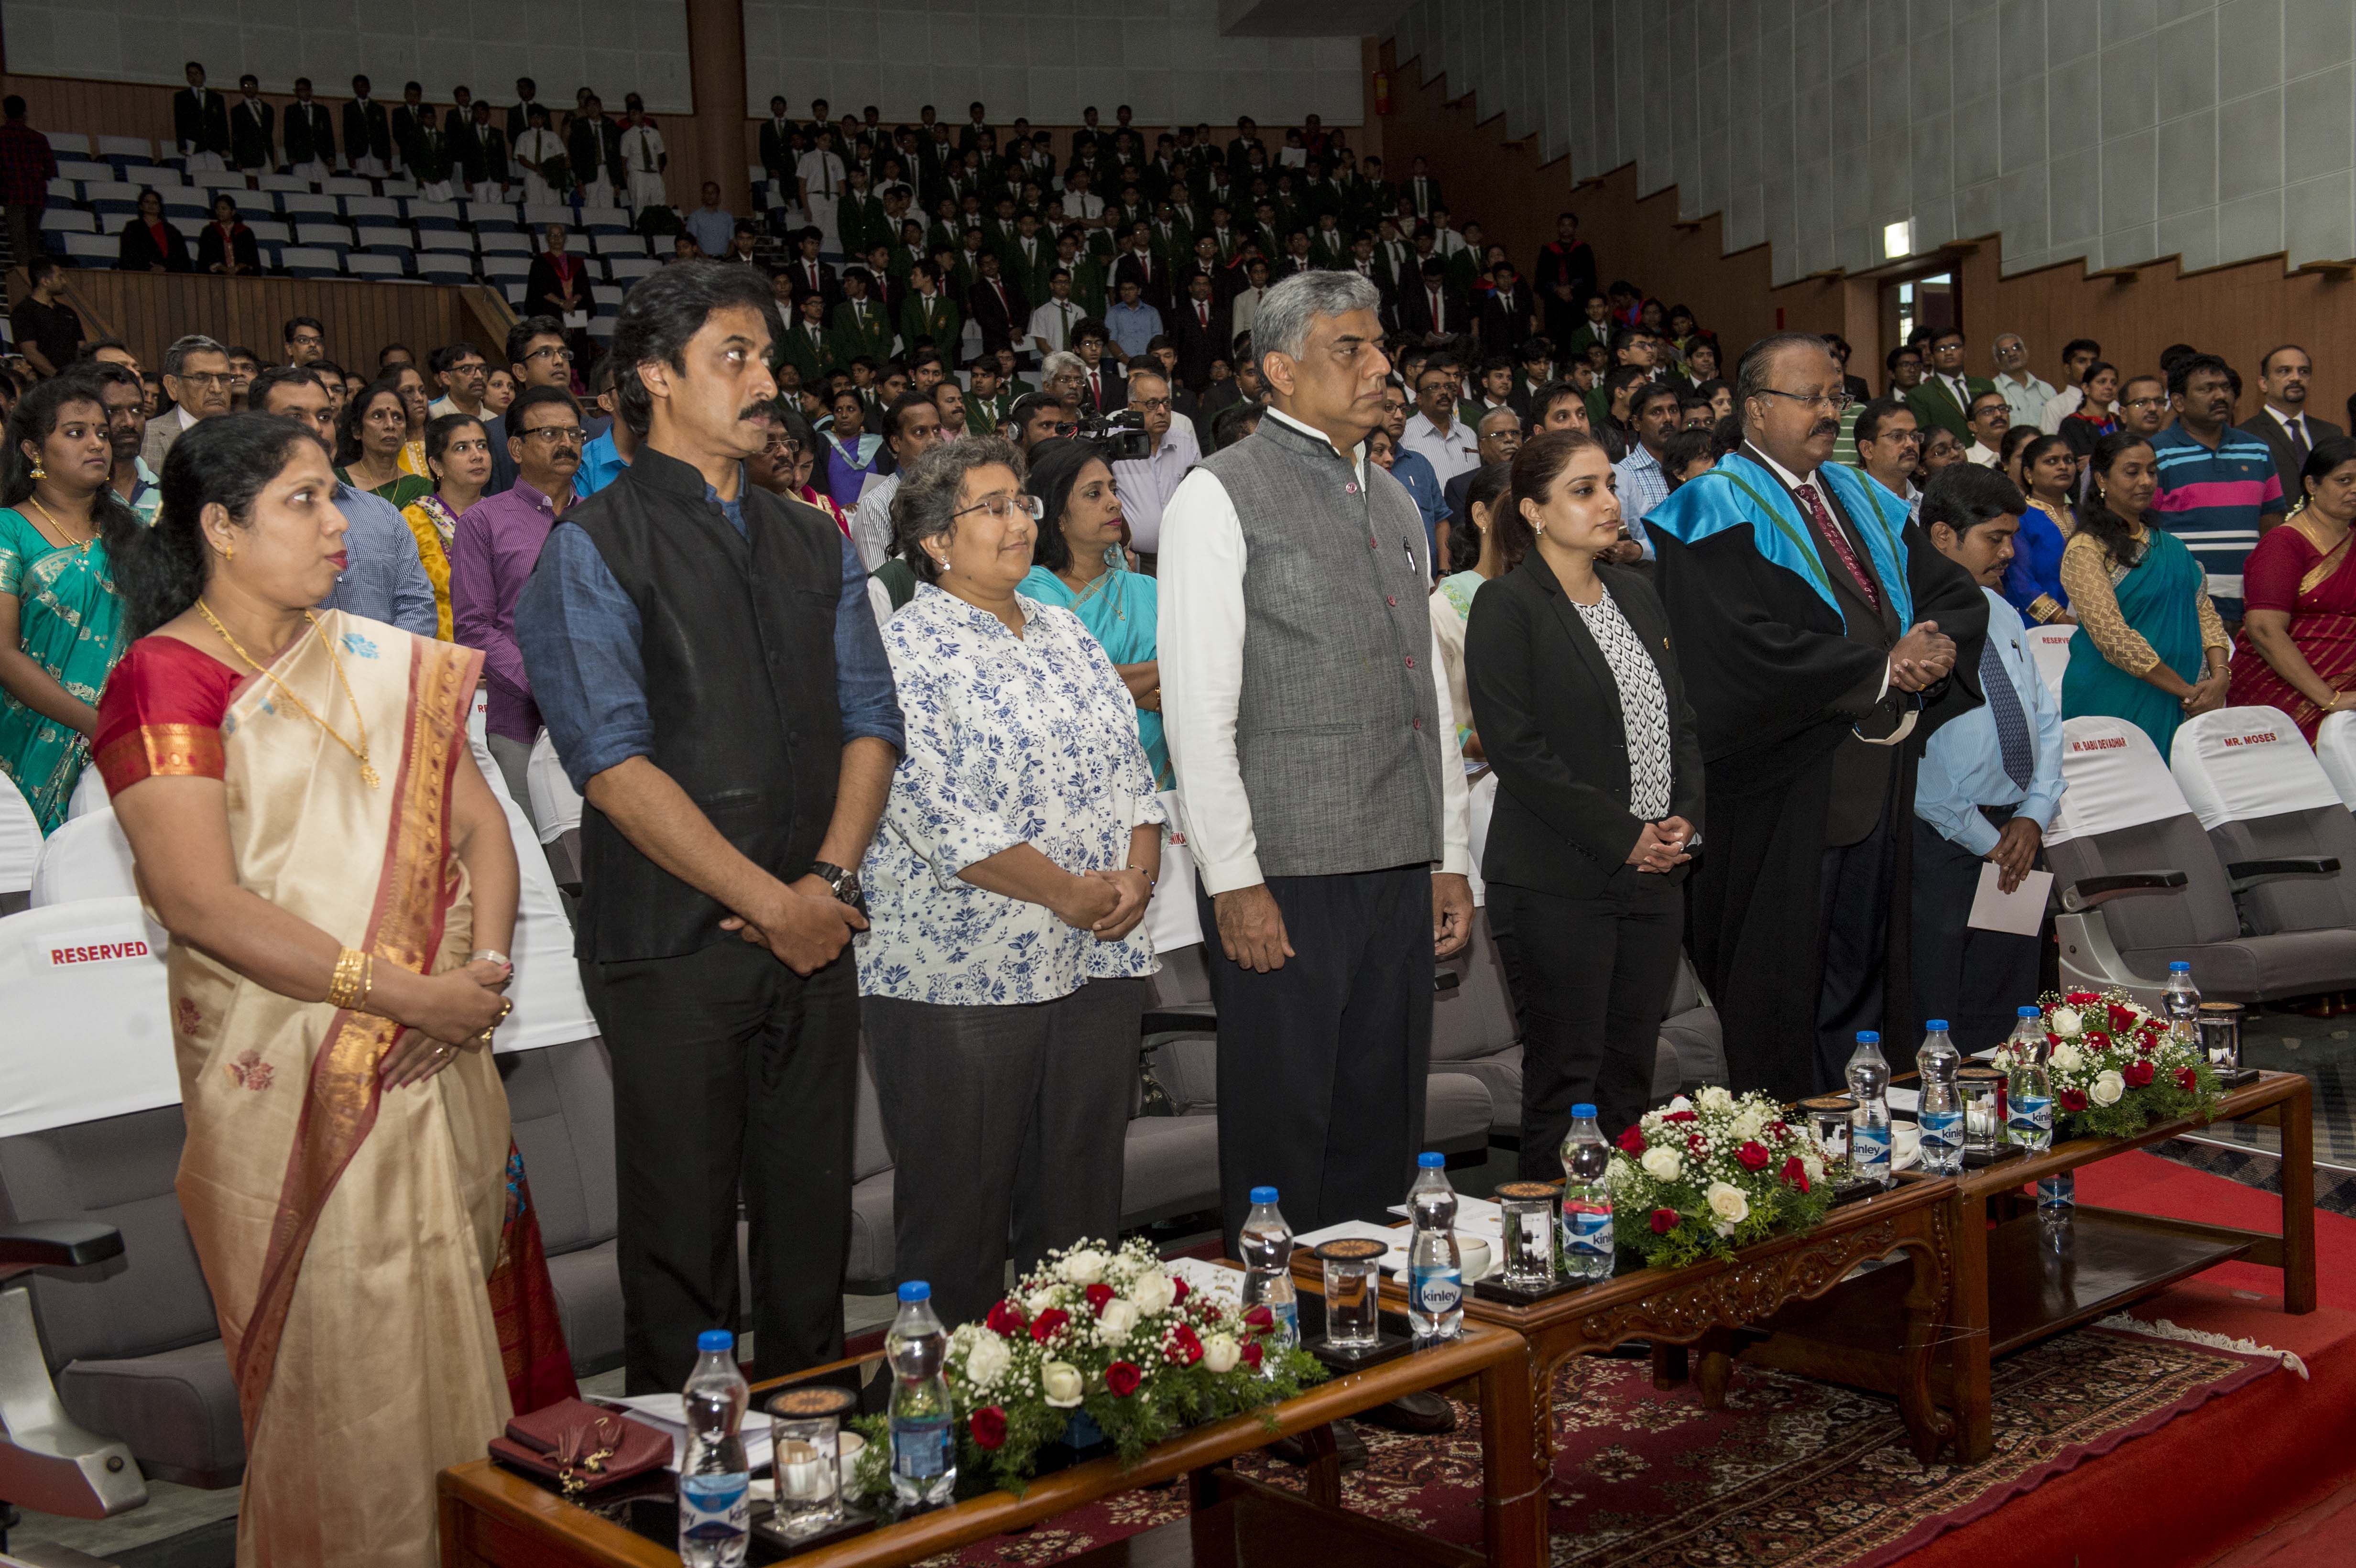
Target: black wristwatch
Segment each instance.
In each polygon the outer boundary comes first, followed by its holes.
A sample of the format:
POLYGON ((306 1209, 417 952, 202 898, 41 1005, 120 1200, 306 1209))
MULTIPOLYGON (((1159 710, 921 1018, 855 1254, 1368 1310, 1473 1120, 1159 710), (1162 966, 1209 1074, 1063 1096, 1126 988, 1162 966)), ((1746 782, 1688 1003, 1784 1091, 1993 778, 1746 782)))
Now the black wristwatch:
POLYGON ((828 884, 836 899, 864 915, 867 912, 864 893, 856 871, 818 860, 810 868, 811 871, 828 884))

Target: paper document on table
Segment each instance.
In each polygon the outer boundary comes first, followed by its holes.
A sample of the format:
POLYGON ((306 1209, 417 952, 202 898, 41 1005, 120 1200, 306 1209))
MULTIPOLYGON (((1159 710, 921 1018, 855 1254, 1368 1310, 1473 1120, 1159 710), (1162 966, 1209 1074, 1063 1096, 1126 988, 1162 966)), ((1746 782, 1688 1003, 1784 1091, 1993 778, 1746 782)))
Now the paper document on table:
POLYGON ((1388 1273, 1402 1273, 1408 1265, 1408 1245, 1410 1235, 1409 1228, 1385 1226, 1363 1221, 1345 1221, 1296 1236, 1296 1245, 1304 1249, 1312 1249, 1330 1241, 1365 1238, 1382 1242, 1387 1249, 1381 1266, 1388 1273))
POLYGON ((1168 1259, 1162 1265, 1165 1273, 1173 1278, 1184 1281, 1190 1290, 1206 1295, 1211 1300, 1225 1305, 1241 1306, 1243 1271, 1210 1261, 1188 1257, 1168 1259))
MULTIPOLYGON (((1493 1244, 1493 1253, 1503 1238, 1503 1216, 1501 1207, 1492 1200, 1459 1195, 1455 1228, 1458 1232, 1481 1238, 1493 1244)), ((1408 1217, 1407 1205, 1392 1205, 1388 1211, 1404 1219, 1408 1217)))
POLYGON ((1999 891, 2000 870, 1993 862, 1984 864, 1967 922, 1970 928, 2032 936, 2040 932, 2053 876, 2050 871, 2030 870, 2024 875, 2018 890, 2008 894, 1999 891))
POLYGON ((1894 1112, 1919 1113, 1919 1090, 1893 1087, 1886 1090, 1886 1102, 1889 1109, 1894 1112))
MULTIPOLYGON (((673 1442, 672 1469, 676 1470, 685 1463, 686 1426, 681 1393, 658 1393, 615 1398, 605 1403, 625 1408, 627 1417, 668 1435, 673 1442)), ((744 1445, 749 1468, 758 1470, 771 1463, 773 1442, 768 1413, 756 1409, 747 1409, 738 1428, 744 1445)))

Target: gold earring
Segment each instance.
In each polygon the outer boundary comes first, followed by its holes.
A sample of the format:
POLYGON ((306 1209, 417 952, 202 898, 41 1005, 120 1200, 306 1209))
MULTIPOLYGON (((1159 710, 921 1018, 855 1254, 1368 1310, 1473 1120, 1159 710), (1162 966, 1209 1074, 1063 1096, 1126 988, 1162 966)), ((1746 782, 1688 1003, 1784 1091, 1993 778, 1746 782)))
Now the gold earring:
POLYGON ((233 543, 224 543, 220 548, 220 552, 225 562, 233 560, 234 555, 233 543))
POLYGON ((29 476, 37 482, 48 478, 46 471, 39 460, 36 459, 29 476))

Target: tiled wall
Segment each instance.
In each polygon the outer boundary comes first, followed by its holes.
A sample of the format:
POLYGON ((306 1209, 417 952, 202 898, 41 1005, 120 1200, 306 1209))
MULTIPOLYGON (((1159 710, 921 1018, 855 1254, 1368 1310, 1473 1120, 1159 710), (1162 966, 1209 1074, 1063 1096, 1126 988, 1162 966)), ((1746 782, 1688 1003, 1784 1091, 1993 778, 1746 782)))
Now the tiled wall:
POLYGON ((1775 283, 1837 267, 1862 271, 1883 263, 1883 226, 1912 218, 1916 250, 2001 230, 2007 273, 2075 259, 2099 270, 2180 254, 2187 271, 2287 251, 2288 264, 2356 258, 2356 4, 2349 0, 1417 0, 1395 28, 1395 54, 1426 81, 1445 71, 1450 93, 1476 92, 1482 114, 1503 111, 1508 137, 1537 136, 1545 157, 1569 156, 1562 185, 1634 161, 1643 192, 1676 186, 1681 218, 1722 212, 1729 251, 1771 240, 1775 283))
POLYGON ((251 70, 268 92, 290 92, 295 76, 309 76, 319 96, 340 103, 355 73, 369 74, 377 99, 397 103, 404 80, 419 80, 430 102, 447 103, 452 86, 463 84, 500 104, 512 101, 514 78, 530 74, 550 103, 570 105, 579 86, 594 88, 610 110, 618 111, 625 92, 637 90, 657 112, 691 113, 684 0, 96 0, 70 4, 6 0, 0 16, 10 72, 179 86, 186 60, 205 64, 209 86, 234 97, 238 75, 251 70))
POLYGON ((1217 0, 837 0, 833 5, 744 0, 746 99, 755 116, 766 113, 771 95, 783 93, 799 116, 814 97, 829 98, 835 116, 875 103, 886 121, 914 121, 926 102, 952 124, 965 123, 967 104, 979 98, 997 125, 1023 116, 1038 124, 1076 124, 1086 105, 1096 104, 1109 127, 1117 104, 1129 103, 1142 128, 1203 122, 1223 128, 1245 113, 1270 125, 1297 124, 1312 111, 1331 125, 1357 125, 1365 118, 1360 46, 1357 37, 1224 38, 1217 32, 1217 0))

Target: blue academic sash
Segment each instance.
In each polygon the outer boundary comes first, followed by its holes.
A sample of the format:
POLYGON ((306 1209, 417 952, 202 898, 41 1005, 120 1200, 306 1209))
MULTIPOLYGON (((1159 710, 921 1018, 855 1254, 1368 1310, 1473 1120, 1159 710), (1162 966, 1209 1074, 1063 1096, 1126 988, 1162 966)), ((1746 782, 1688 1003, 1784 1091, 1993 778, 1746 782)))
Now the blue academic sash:
MULTIPOLYGON (((1846 613, 1834 593, 1815 543, 1815 529, 1777 478, 1762 464, 1737 453, 1729 453, 1710 470, 1682 485, 1644 517, 1644 528, 1663 531, 1687 547, 1737 527, 1750 527, 1755 549, 1764 560, 1798 576, 1846 622, 1846 613)), ((1902 627, 1913 623, 1902 533, 1909 517, 1902 503, 1867 474, 1829 462, 1820 466, 1816 476, 1832 490, 1862 539, 1878 577, 1902 627)))

